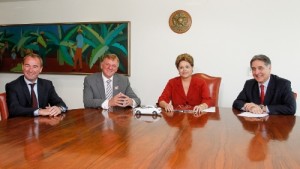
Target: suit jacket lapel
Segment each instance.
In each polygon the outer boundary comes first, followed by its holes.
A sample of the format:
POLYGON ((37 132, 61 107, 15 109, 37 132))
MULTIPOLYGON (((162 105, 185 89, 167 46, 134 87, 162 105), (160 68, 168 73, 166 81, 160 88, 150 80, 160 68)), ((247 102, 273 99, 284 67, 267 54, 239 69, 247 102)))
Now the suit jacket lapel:
POLYGON ((260 104, 260 93, 258 85, 258 82, 255 82, 253 88, 254 94, 253 92, 254 96, 254 103, 259 104, 260 104))
POLYGON ((105 91, 104 82, 102 77, 102 73, 99 73, 97 76, 96 80, 96 84, 98 92, 99 93, 100 93, 100 98, 106 98, 105 93, 105 91), (104 92, 100 92, 102 91, 104 91, 104 92), (98 84, 100 85, 97 85, 98 84))
POLYGON ((44 108, 44 104, 46 106, 48 106, 45 100, 46 97, 43 97, 43 94, 46 94, 44 90, 43 92, 42 89, 45 89, 44 85, 45 85, 42 80, 38 79, 37 82, 37 89, 38 93, 36 94, 38 99, 38 103, 40 108, 44 108))
POLYGON ((112 88, 113 92, 113 96, 114 96, 119 93, 120 80, 116 74, 115 74, 113 78, 113 90, 112 88))
POLYGON ((182 82, 180 78, 176 79, 176 90, 179 96, 180 94, 181 97, 186 99, 187 96, 185 95, 183 87, 182 82))
MULTIPOLYGON (((192 77, 188 91, 186 96, 187 98, 191 96, 189 95, 193 95, 194 90, 197 88, 197 82, 196 84, 195 79, 196 78, 192 77)), ((184 94, 185 96, 185 93, 183 93, 184 94)), ((183 91, 184 92, 184 88, 183 91)))
POLYGON ((24 78, 24 76, 21 76, 20 81, 22 90, 25 95, 25 98, 30 105, 31 103, 31 96, 29 91, 28 86, 25 81, 24 78))

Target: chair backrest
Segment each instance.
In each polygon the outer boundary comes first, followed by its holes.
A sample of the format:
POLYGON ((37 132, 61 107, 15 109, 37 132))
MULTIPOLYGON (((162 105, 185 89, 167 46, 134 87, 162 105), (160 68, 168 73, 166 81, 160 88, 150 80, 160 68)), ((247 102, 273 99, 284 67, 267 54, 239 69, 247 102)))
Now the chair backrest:
POLYGON ((0 108, 1 120, 6 120, 8 117, 8 110, 6 100, 6 93, 0 93, 0 108))
POLYGON ((222 77, 215 77, 202 73, 196 73, 192 75, 200 78, 206 81, 207 84, 210 92, 210 96, 212 100, 212 104, 213 106, 218 107, 219 90, 221 82, 222 77))

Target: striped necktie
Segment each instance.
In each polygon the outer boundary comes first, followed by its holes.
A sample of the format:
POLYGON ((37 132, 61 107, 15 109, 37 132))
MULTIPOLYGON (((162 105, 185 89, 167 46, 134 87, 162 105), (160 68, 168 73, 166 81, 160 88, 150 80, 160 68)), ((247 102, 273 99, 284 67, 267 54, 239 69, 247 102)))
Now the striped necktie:
POLYGON ((111 80, 109 79, 105 82, 107 82, 106 91, 106 99, 111 99, 112 97, 112 93, 113 95, 112 91, 111 80))

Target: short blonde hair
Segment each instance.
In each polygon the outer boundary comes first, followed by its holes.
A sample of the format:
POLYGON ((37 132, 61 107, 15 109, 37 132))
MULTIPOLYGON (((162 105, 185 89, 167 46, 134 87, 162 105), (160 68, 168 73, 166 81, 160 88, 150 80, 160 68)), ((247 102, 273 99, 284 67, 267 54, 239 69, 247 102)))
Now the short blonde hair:
POLYGON ((115 54, 107 54, 103 56, 101 60, 102 63, 106 58, 109 59, 113 60, 117 60, 118 64, 119 63, 119 59, 117 55, 115 54))

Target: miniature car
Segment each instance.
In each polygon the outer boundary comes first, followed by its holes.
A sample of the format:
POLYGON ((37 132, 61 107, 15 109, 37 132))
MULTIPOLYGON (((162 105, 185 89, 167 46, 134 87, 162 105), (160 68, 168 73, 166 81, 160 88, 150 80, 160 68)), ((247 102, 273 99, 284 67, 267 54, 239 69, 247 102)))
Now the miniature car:
POLYGON ((144 106, 138 107, 134 109, 134 113, 137 115, 156 115, 156 116, 161 114, 161 108, 153 106, 154 105, 148 105, 144 106))

